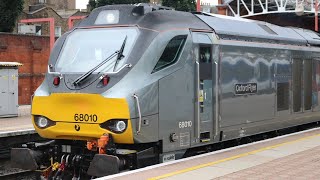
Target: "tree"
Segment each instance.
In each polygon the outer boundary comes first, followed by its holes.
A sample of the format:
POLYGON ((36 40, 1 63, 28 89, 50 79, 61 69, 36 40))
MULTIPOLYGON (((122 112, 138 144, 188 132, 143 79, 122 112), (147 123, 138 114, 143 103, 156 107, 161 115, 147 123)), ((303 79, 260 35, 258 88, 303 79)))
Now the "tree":
POLYGON ((97 4, 95 0, 89 0, 89 3, 88 3, 90 7, 90 11, 91 11, 96 8, 97 4))
POLYGON ((162 0, 162 4, 163 6, 172 7, 176 9, 174 10, 185 11, 195 11, 196 9, 196 1, 194 0, 162 0))
POLYGON ((23 9, 24 0, 0 0, 0 32, 12 32, 13 30, 18 17, 19 16, 23 9))

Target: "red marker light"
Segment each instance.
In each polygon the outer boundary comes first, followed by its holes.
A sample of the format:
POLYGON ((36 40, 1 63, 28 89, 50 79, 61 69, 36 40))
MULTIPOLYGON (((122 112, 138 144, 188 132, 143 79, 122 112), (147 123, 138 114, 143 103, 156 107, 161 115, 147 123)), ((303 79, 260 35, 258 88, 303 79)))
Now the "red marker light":
POLYGON ((104 76, 102 80, 103 87, 104 86, 106 86, 109 82, 109 77, 108 76, 104 76))
POLYGON ((60 84, 60 77, 54 77, 53 83, 56 87, 57 86, 60 84))

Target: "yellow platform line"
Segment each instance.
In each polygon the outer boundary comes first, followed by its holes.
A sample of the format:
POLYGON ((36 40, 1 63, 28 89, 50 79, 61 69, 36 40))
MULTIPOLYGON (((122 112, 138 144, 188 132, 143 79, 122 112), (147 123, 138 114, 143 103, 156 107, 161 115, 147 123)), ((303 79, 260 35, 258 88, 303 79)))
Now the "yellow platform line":
POLYGON ((316 134, 316 135, 309 136, 301 138, 296 140, 290 141, 284 143, 276 144, 278 145, 269 146, 259 149, 245 153, 234 156, 227 158, 204 164, 199 165, 184 169, 170 173, 155 177, 149 178, 149 180, 157 180, 170 177, 173 176, 191 171, 206 167, 210 166, 224 162, 236 159, 250 155, 258 153, 263 151, 268 150, 282 146, 299 142, 305 140, 320 136, 320 134, 316 134))

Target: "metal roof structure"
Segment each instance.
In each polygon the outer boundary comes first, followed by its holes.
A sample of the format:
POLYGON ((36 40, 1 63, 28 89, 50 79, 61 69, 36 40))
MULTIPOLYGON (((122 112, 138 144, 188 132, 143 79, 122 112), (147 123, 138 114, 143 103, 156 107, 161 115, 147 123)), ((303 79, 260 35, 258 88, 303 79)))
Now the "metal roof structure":
POLYGON ((237 17, 247 17, 267 14, 282 13, 296 13, 302 15, 311 15, 313 16, 315 12, 314 3, 315 5, 315 0, 224 0, 223 3, 226 6, 228 11, 227 14, 230 15, 237 17))

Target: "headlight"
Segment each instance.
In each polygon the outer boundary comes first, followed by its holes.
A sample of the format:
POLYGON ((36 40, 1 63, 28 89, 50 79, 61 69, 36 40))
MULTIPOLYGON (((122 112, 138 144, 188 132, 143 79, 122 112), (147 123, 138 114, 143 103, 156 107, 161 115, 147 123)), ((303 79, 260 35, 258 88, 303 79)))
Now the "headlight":
POLYGON ((116 123, 116 131, 119 131, 120 132, 125 130, 126 128, 126 123, 123 121, 119 121, 117 122, 116 123))
POLYGON ((121 119, 117 120, 113 119, 114 120, 109 120, 101 124, 100 123, 100 127, 111 131, 111 132, 118 133, 122 133, 126 130, 127 126, 127 120, 123 120, 121 119))
POLYGON ((34 116, 34 120, 37 127, 43 129, 48 127, 51 126, 55 125, 55 122, 54 122, 43 116, 34 116))
POLYGON ((48 120, 44 117, 39 117, 37 123, 37 125, 41 128, 45 128, 48 124, 48 120))

